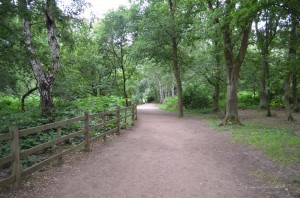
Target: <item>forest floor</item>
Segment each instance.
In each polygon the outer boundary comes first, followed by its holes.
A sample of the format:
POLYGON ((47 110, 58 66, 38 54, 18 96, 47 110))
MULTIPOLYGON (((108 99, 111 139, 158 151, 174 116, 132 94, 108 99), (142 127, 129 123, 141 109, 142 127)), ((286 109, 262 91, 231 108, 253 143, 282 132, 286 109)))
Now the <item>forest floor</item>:
POLYGON ((85 198, 114 197, 118 198, 151 197, 182 198, 198 197, 205 198, 235 197, 244 198, 276 197, 280 198, 291 197, 290 191, 283 181, 274 178, 283 174, 292 173, 278 167, 258 150, 244 144, 235 144, 230 134, 217 132, 210 127, 205 120, 195 116, 188 116, 178 119, 175 113, 168 113, 160 110, 152 103, 138 106, 138 120, 135 126, 118 136, 111 137, 104 143, 98 142, 93 145, 91 152, 76 152, 65 158, 63 165, 49 167, 42 171, 36 173, 22 181, 22 187, 18 190, 9 190, 0 194, 0 197, 56 197, 85 198))
POLYGON ((264 110, 246 109, 248 110, 239 110, 239 115, 242 121, 245 120, 259 126, 272 126, 277 127, 290 129, 292 131, 297 132, 295 133, 300 132, 300 113, 293 113, 293 118, 296 120, 293 122, 288 122, 286 119, 285 110, 283 109, 275 109, 271 110, 272 117, 268 117, 266 116, 267 112, 264 110))

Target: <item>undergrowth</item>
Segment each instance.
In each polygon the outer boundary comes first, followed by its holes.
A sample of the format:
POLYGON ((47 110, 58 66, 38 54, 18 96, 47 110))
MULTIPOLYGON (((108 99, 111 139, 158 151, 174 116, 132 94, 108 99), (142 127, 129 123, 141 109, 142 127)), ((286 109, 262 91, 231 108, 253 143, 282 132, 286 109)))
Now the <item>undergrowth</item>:
MULTIPOLYGON (((35 96, 28 97, 26 100, 25 112, 20 110, 20 103, 19 99, 9 96, 0 97, 0 134, 7 133, 10 126, 15 125, 20 129, 29 128, 49 123, 48 119, 41 117, 39 105, 39 98, 35 96)), ((55 119, 59 120, 63 120, 84 115, 84 112, 88 112, 93 113, 115 109, 117 106, 124 107, 124 101, 122 98, 114 96, 110 96, 108 97, 90 97, 73 101, 69 101, 54 99, 55 107, 55 119)), ((53 140, 57 137, 57 133, 55 129, 53 129, 20 138, 20 149, 23 150, 29 149, 33 147, 53 140)), ((42 160, 55 151, 56 147, 54 144, 53 146, 35 155, 29 156, 22 160, 22 169, 42 160)), ((63 135, 65 135, 83 129, 83 123, 78 122, 62 127, 63 135)), ((10 151, 10 146, 8 141, 0 142, 0 158, 9 155, 10 151)), ((80 143, 83 139, 83 135, 75 137, 64 143, 66 146, 80 143)), ((91 132, 91 136, 99 135, 104 130, 108 130, 115 127, 111 124, 102 129, 98 129, 91 132)), ((96 120, 91 120, 91 126, 100 122, 96 120)))

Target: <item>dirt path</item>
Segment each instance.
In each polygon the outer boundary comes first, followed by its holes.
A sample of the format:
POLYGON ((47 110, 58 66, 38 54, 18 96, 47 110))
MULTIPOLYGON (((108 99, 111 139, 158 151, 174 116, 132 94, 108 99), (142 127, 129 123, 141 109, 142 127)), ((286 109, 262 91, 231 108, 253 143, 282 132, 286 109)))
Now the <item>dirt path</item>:
POLYGON ((241 198, 278 197, 290 197, 281 187, 277 187, 257 177, 256 159, 249 153, 249 149, 244 146, 231 143, 231 138, 224 133, 215 132, 198 118, 188 117, 179 120, 175 114, 160 111, 152 104, 145 104, 138 107, 138 121, 135 127, 120 136, 109 141, 99 148, 94 147, 92 152, 83 155, 72 167, 62 166, 60 172, 54 173, 54 181, 45 185, 46 189, 35 192, 27 197, 92 198, 126 198, 145 197, 188 198, 192 197, 203 198, 230 198, 237 197, 241 198))

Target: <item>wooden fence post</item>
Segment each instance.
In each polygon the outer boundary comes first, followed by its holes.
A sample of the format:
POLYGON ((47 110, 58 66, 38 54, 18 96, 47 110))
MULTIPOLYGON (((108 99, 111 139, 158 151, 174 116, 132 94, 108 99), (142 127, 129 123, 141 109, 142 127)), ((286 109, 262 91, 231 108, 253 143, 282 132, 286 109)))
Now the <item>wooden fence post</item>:
POLYGON ((13 138, 11 142, 11 153, 13 157, 12 166, 11 164, 12 170, 12 175, 15 176, 15 182, 14 184, 16 188, 19 188, 21 184, 21 179, 20 162, 20 156, 19 139, 19 131, 17 126, 12 126, 14 127, 10 127, 9 130, 12 135, 13 138))
POLYGON ((133 103, 132 108, 132 124, 130 125, 134 126, 135 116, 135 106, 133 103))
MULTIPOLYGON (((104 115, 102 121, 103 119, 103 123, 106 123, 109 119, 107 115, 104 115)), ((105 143, 107 139, 107 137, 105 134, 102 139, 105 143)))
POLYGON ((120 135, 120 107, 118 107, 117 110, 117 133, 115 134, 120 135))
MULTIPOLYGON (((61 153, 63 150, 62 146, 62 142, 58 144, 57 145, 57 149, 58 153, 61 153)), ((61 138, 62 134, 61 126, 60 126, 57 128, 58 138, 61 138)), ((62 158, 61 156, 58 160, 58 164, 62 164, 63 160, 62 162, 62 158)))
POLYGON ((84 140, 85 142, 86 140, 85 151, 90 151, 90 141, 89 143, 90 135, 89 127, 90 117, 89 112, 85 112, 85 116, 84 127, 85 129, 84 140))

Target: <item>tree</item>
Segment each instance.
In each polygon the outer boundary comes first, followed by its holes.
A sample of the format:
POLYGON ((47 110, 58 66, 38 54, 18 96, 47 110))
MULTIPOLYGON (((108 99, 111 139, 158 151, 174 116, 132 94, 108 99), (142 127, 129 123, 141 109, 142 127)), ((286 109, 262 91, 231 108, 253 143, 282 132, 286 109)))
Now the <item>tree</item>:
POLYGON ((255 21, 255 26, 257 41, 257 45, 260 51, 261 55, 261 62, 260 85, 260 108, 263 109, 268 109, 268 116, 270 116, 270 104, 269 106, 270 101, 267 98, 271 98, 269 96, 267 97, 266 86, 266 81, 269 81, 268 76, 269 78, 269 55, 272 45, 272 43, 276 35, 279 22, 279 18, 276 11, 272 7, 268 9, 262 9, 258 16, 260 17, 255 21), (260 24, 264 23, 264 25, 263 26, 260 24), (261 27, 259 29, 259 23, 261 27))
POLYGON ((299 46, 297 37, 298 37, 297 33, 298 31, 299 23, 296 18, 293 14, 291 14, 290 19, 290 31, 289 40, 288 59, 288 67, 285 78, 285 101, 286 117, 288 121, 294 121, 290 105, 290 90, 291 80, 294 75, 295 77, 295 73, 297 66, 297 57, 296 59, 297 54, 297 50, 298 46, 299 46))
POLYGON ((171 66, 176 84, 178 103, 178 116, 183 117, 182 92, 182 74, 181 74, 183 65, 182 58, 183 50, 181 50, 181 42, 189 37, 192 31, 191 24, 193 23, 196 12, 196 2, 191 0, 187 1, 179 0, 168 0, 167 2, 157 1, 150 1, 146 4, 141 5, 142 15, 143 17, 139 25, 143 28, 138 37, 140 44, 141 51, 145 51, 144 55, 155 62, 168 62, 171 66))
POLYGON ((47 0, 43 6, 44 8, 44 17, 45 25, 47 30, 48 38, 48 42, 50 50, 50 56, 51 60, 47 63, 42 63, 40 58, 38 58, 38 54, 34 44, 31 28, 31 18, 29 13, 29 9, 31 5, 25 0, 20 0, 19 3, 21 13, 23 29, 23 33, 26 46, 31 60, 30 60, 35 77, 37 79, 39 88, 41 109, 42 115, 46 117, 53 115, 54 111, 54 107, 52 95, 52 88, 55 77, 59 69, 60 65, 60 53, 59 46, 56 34, 55 14, 54 10, 57 9, 55 0, 47 0))
POLYGON ((117 70, 120 69, 121 73, 123 98, 125 98, 126 104, 128 106, 127 80, 132 76, 135 71, 136 62, 132 58, 130 54, 131 52, 131 47, 133 40, 132 36, 133 32, 130 28, 131 16, 131 11, 121 6, 118 10, 112 11, 104 18, 101 29, 99 33, 100 51, 106 61, 107 59, 107 64, 114 67, 115 73, 115 77, 117 77, 117 70))

